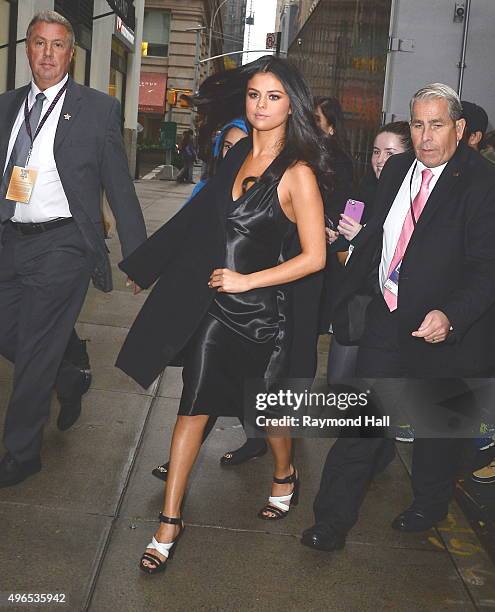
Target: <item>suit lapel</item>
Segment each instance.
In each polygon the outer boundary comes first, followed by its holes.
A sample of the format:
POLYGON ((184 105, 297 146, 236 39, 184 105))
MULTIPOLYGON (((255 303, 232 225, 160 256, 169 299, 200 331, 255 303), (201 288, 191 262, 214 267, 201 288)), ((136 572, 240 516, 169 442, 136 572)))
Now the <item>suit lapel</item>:
POLYGON ((465 157, 464 143, 460 143, 456 152, 444 169, 428 199, 424 209, 418 221, 415 229, 412 235, 408 248, 421 238, 422 233, 428 225, 437 211, 447 206, 451 196, 458 187, 462 173, 463 162, 465 157))
POLYGON ((31 85, 26 85, 18 90, 13 96, 10 104, 6 111, 5 120, 3 123, 3 129, 1 130, 0 143, 0 165, 3 175, 3 168, 5 164, 8 147, 9 142, 13 126, 17 117, 20 108, 25 99, 31 85))
POLYGON ((70 131, 79 112, 81 107, 81 87, 69 77, 69 80, 56 132, 54 146, 54 152, 58 152, 57 151, 70 131))

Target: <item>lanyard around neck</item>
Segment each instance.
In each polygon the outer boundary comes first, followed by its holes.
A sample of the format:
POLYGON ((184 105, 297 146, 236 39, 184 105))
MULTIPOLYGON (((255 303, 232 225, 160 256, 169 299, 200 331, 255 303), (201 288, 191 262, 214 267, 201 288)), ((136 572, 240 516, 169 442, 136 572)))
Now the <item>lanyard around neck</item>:
POLYGON ((417 221, 415 215, 413 207, 412 188, 413 178, 415 174, 417 166, 417 160, 416 160, 413 167, 410 177, 409 186, 409 196, 410 212, 412 219, 414 228, 416 228, 417 221))
POLYGON ((35 140, 45 123, 51 113, 67 88, 68 82, 67 80, 59 91, 46 112, 42 118, 39 122, 34 136, 33 136, 31 127, 30 122, 30 117, 32 110, 34 106, 28 109, 28 100, 29 94, 26 96, 24 108, 25 124, 27 132, 31 142, 31 150, 35 140))

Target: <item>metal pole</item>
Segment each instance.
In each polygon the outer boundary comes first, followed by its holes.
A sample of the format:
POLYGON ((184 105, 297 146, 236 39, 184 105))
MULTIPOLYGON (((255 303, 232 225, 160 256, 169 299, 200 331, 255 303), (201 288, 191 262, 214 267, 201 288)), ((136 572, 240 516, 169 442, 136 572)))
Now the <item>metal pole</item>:
POLYGON ((458 92, 457 92, 460 98, 462 95, 463 83, 466 64, 465 62, 466 58, 467 43, 469 28, 469 23, 471 4, 471 0, 467 0, 463 32, 461 57, 458 65, 459 67, 458 92))
POLYGON ((223 0, 217 8, 215 12, 214 12, 210 21, 209 37, 208 48, 208 57, 212 56, 211 55, 212 41, 213 27, 215 19, 218 13, 222 6, 228 2, 228 0, 223 0))
MULTIPOLYGON (((195 59, 194 70, 193 91, 193 95, 195 95, 198 88, 199 83, 200 61, 200 38, 202 29, 196 29, 196 38, 195 59)), ((191 110, 190 115, 190 124, 191 128, 194 126, 193 110, 191 110)))
POLYGON ((212 60, 227 56, 238 54, 261 53, 267 52, 268 53, 273 53, 273 49, 257 49, 259 50, 253 49, 255 50, 241 50, 225 53, 200 60, 199 64, 212 60))

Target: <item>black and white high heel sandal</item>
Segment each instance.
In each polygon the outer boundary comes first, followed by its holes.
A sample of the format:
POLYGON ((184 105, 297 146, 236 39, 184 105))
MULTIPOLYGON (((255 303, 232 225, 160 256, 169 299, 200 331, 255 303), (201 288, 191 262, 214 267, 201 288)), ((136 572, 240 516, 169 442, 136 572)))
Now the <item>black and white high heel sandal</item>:
POLYGON ((180 525, 180 529, 174 541, 167 543, 158 542, 154 536, 151 542, 146 548, 155 550, 160 554, 165 557, 165 560, 160 559, 158 556, 145 551, 140 560, 139 568, 146 574, 153 574, 161 572, 166 569, 167 561, 172 558, 179 540, 183 533, 185 528, 182 518, 178 517, 169 517, 160 513, 159 518, 160 522, 175 525, 180 525), (146 561, 153 565, 145 565, 143 561, 146 561))
POLYGON ((260 519, 267 520, 279 520, 285 518, 288 514, 291 507, 298 504, 299 498, 300 480, 296 470, 294 467, 294 472, 286 478, 281 479, 274 477, 273 482, 277 484, 293 484, 293 490, 290 494, 282 496, 270 496, 266 505, 259 511, 258 516, 260 519))

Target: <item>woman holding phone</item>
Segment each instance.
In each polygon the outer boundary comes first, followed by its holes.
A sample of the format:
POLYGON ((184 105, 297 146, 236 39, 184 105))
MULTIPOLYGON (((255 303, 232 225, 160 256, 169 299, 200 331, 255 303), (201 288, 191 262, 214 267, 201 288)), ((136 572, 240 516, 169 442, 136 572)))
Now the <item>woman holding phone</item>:
POLYGON ((366 220, 371 219, 374 195, 379 177, 386 162, 391 156, 409 151, 412 147, 409 122, 399 121, 384 125, 377 133, 374 140, 371 162, 371 170, 364 178, 360 190, 360 200, 364 199, 364 206, 359 210, 352 206, 342 213, 337 229, 340 235, 350 241, 358 234, 366 220), (363 215, 366 210, 366 216, 363 215))
MULTIPOLYGON (((343 252, 352 252, 352 241, 361 230, 363 226, 372 216, 374 212, 374 198, 379 177, 386 162, 392 155, 403 153, 412 149, 409 123, 405 121, 399 121, 384 125, 377 133, 374 140, 371 161, 371 167, 363 179, 357 197, 360 204, 354 204, 355 200, 349 200, 344 211, 341 215, 335 234, 331 239, 335 240, 340 236, 341 245, 334 244, 334 248, 338 248, 343 252)), ((339 344, 333 334, 328 354, 327 379, 329 384, 354 376, 358 346, 344 346, 339 344)))

